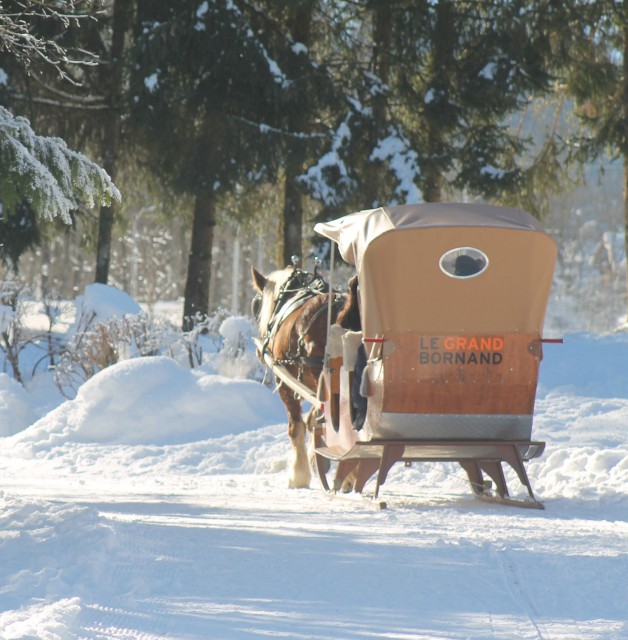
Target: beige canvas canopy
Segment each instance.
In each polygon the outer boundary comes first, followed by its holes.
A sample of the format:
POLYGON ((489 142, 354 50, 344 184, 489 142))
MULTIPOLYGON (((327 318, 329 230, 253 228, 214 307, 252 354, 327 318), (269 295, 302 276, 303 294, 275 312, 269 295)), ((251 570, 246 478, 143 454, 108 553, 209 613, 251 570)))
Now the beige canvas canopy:
POLYGON ((337 243, 343 259, 356 267, 360 284, 360 309, 365 337, 375 337, 412 331, 427 334, 447 334, 541 333, 551 284, 557 246, 535 218, 520 210, 483 204, 449 203, 425 204, 385 207, 357 212, 327 223, 316 224, 315 231, 337 243), (446 262, 462 254, 476 255, 481 268, 470 276, 458 276, 446 262))

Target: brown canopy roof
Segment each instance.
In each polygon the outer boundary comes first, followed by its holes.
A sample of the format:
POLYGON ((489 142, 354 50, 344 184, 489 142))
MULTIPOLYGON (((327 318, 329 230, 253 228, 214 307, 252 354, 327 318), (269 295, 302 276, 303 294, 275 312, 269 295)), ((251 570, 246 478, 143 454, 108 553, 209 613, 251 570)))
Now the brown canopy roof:
POLYGON ((356 212, 332 221, 316 224, 313 230, 337 243, 343 259, 359 271, 362 256, 370 243, 384 233, 394 230, 456 226, 496 227, 535 230, 543 230, 539 221, 526 212, 513 208, 484 204, 450 203, 425 203, 410 205, 382 207, 356 212))
POLYGON ((535 218, 521 210, 484 204, 448 203, 431 203, 380 208, 358 212, 330 222, 317 224, 314 231, 337 242, 343 259, 355 265, 360 279, 360 307, 365 335, 371 336, 410 331, 428 333, 477 333, 514 332, 541 333, 556 254, 556 245, 535 218), (487 255, 489 266, 478 278, 458 279, 447 276, 440 267, 440 260, 447 252, 461 247, 473 247, 487 255))

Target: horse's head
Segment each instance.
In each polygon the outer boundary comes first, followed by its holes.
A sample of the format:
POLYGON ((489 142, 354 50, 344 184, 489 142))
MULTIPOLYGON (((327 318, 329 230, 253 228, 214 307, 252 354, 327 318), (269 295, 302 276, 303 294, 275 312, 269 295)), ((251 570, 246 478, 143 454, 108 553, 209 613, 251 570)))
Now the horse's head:
POLYGON ((294 271, 294 267, 287 267, 264 276, 252 267, 251 269, 254 288, 257 292, 252 304, 252 311, 258 324, 260 336, 263 337, 267 330, 282 291, 292 276, 294 271))

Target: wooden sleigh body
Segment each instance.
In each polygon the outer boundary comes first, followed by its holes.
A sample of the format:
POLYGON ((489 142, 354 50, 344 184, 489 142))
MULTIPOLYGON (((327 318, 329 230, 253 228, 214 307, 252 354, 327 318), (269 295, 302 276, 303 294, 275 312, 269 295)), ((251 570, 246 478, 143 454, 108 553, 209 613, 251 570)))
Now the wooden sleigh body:
POLYGON ((532 216, 519 210, 480 204, 449 204, 441 203, 382 208, 360 212, 315 227, 316 231, 337 243, 343 259, 355 266, 359 281, 360 331, 349 331, 333 325, 329 328, 324 366, 316 395, 292 387, 313 405, 319 417, 315 430, 316 461, 321 483, 326 490, 337 490, 350 481, 352 490, 362 492, 368 480, 374 477, 376 497, 392 466, 398 462, 427 461, 454 461, 464 469, 475 497, 542 509, 535 497, 524 464, 543 453, 544 443, 532 439, 532 425, 540 362, 543 354, 542 330, 556 255, 556 245, 532 216), (367 361, 360 380, 361 394, 366 397, 366 420, 356 429, 354 406, 356 359, 360 345, 364 345, 367 361), (510 498, 503 464, 511 466, 527 494, 522 500, 510 498), (334 479, 327 479, 329 461, 336 461, 334 479))
POLYGON ((507 358, 500 373, 483 367, 464 378, 428 367, 414 379, 396 379, 401 369, 416 373, 423 336, 405 334, 402 339, 378 342, 366 370, 368 390, 368 411, 365 425, 358 432, 353 425, 351 394, 353 373, 351 355, 331 357, 323 373, 320 410, 324 416, 323 423, 315 426, 316 465, 324 490, 339 490, 350 477, 353 491, 361 492, 369 479, 375 477, 374 499, 378 497, 379 491, 393 465, 398 462, 457 462, 466 472, 474 496, 520 506, 542 508, 542 504, 535 498, 524 463, 543 454, 545 443, 531 439, 532 414, 540 356, 540 340, 527 336, 503 337, 505 344, 522 357, 517 367, 507 358), (527 499, 515 501, 510 497, 503 466, 505 462, 512 468, 527 491, 527 499), (338 462, 331 486, 327 478, 325 459, 338 462), (473 398, 473 403, 465 403, 466 394, 473 398))

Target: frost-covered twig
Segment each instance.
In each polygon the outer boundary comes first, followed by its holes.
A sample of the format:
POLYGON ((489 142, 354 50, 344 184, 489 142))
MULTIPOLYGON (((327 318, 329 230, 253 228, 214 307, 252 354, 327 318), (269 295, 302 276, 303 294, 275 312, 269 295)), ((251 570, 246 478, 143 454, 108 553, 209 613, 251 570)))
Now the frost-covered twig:
POLYGON ((83 6, 88 10, 92 4, 90 0, 66 0, 62 3, 57 0, 17 0, 12 3, 16 10, 8 11, 0 5, 0 51, 8 51, 23 67, 29 67, 34 60, 39 60, 56 69, 60 77, 72 83, 77 84, 66 71, 67 67, 79 65, 95 65, 99 61, 95 54, 79 48, 71 50, 63 46, 55 39, 39 35, 33 26, 38 23, 55 23, 65 29, 86 19, 93 18, 95 14, 89 11, 82 11, 83 6))

